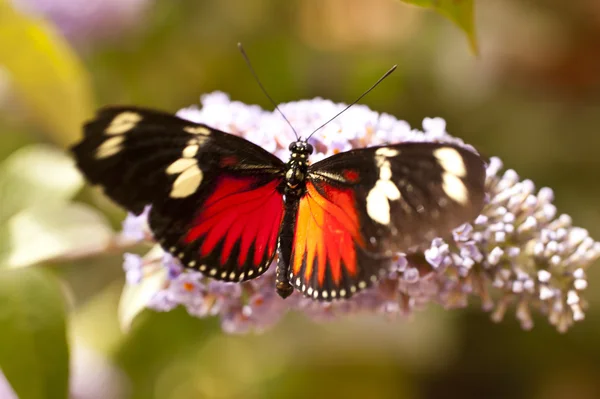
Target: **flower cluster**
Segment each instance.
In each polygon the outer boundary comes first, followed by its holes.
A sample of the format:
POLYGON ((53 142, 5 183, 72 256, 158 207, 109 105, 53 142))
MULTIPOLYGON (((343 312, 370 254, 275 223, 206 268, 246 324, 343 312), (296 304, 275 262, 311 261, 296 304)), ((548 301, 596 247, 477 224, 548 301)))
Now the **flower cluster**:
MULTIPOLYGON (((600 256, 600 244, 589 237, 586 230, 572 226, 570 216, 557 214, 551 189, 543 188, 537 191, 530 180, 521 180, 514 170, 503 171, 500 159, 492 158, 487 167, 486 190, 488 200, 478 219, 454 230, 451 239, 436 238, 421 252, 407 254, 398 253, 394 263, 377 285, 346 300, 323 303, 306 298, 297 292, 284 301, 275 292, 275 265, 261 277, 240 284, 214 281, 197 272, 184 270, 176 259, 156 248, 144 257, 126 253, 124 267, 129 285, 143 284, 148 275, 166 269, 163 287, 154 293, 146 307, 160 311, 167 311, 183 305, 191 315, 198 317, 219 316, 224 330, 230 332, 260 331, 272 326, 289 310, 298 310, 315 319, 329 319, 359 312, 375 312, 391 316, 408 314, 430 303, 437 303, 447 308, 465 307, 470 296, 479 296, 484 310, 491 311, 493 320, 501 320, 510 304, 515 304, 517 317, 524 329, 532 328, 531 308, 542 312, 559 331, 565 331, 574 322, 584 319, 585 302, 580 295, 587 285, 586 268, 600 256)), ((445 121, 439 118, 425 118, 422 131, 413 129, 406 123, 386 114, 379 114, 357 104, 323 128, 310 140, 316 151, 313 161, 349 149, 391 142, 414 141, 450 142, 467 145, 446 133, 445 121)), ((279 114, 230 100, 226 94, 216 92, 202 97, 202 108, 188 108, 180 111, 178 116, 239 135, 267 149, 283 159, 288 157, 287 145, 294 140, 294 133, 279 114)), ((281 104, 280 108, 301 136, 306 136, 346 105, 318 99, 281 104)), ((148 240, 150 236, 145 213, 138 217, 130 216, 125 221, 123 234, 130 239, 148 240)))

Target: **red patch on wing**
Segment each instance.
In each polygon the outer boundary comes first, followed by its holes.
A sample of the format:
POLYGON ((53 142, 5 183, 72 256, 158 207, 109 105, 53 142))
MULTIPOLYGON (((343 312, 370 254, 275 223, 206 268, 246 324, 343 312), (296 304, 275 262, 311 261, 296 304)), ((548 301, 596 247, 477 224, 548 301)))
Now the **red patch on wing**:
POLYGON ((233 166, 234 165, 238 163, 239 161, 237 157, 233 155, 229 156, 226 156, 220 159, 220 166, 223 167, 233 166))
POLYGON ((342 276, 342 266, 351 277, 357 275, 357 264, 355 244, 364 248, 365 244, 360 233, 360 225, 355 205, 354 192, 350 189, 337 188, 325 183, 319 183, 319 192, 312 182, 307 182, 306 194, 300 201, 295 232, 292 263, 292 269, 295 276, 300 276, 304 257, 306 256, 306 266, 303 277, 305 281, 309 281, 316 272, 319 287, 323 285, 326 273, 326 268, 329 267, 333 282, 339 286, 342 276))
POLYGON ((222 265, 228 262, 235 244, 239 244, 238 266, 242 267, 247 261, 250 248, 254 247, 254 254, 251 263, 257 266, 265 259, 269 258, 275 253, 279 229, 284 211, 282 196, 276 189, 281 180, 274 180, 257 187, 258 179, 254 177, 234 177, 227 176, 219 178, 214 192, 206 199, 201 209, 194 218, 193 225, 184 238, 185 243, 190 243, 202 237, 204 239, 200 248, 200 255, 204 257, 211 253, 221 241, 223 245, 220 255, 220 261, 222 265))
POLYGON ((342 172, 343 175, 346 180, 351 183, 356 183, 359 179, 359 174, 356 170, 348 169, 342 172))

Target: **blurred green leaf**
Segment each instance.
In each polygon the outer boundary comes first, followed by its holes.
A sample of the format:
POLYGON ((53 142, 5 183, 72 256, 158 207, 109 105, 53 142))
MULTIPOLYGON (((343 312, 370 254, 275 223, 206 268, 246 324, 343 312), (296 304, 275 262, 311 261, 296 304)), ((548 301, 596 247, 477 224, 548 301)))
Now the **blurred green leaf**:
MULTIPOLYGON (((115 363, 128 375, 131 384, 130 399, 142 399, 165 398, 156 390, 169 367, 191 358, 197 361, 195 354, 199 347, 203 347, 208 339, 216 334, 221 334, 218 318, 199 319, 195 317, 191 317, 183 307, 179 307, 169 312, 158 312, 146 310, 141 313, 119 347, 114 354, 115 363)), ((212 358, 205 361, 216 361, 212 358)))
POLYGON ((18 267, 32 264, 55 257, 66 256, 73 256, 93 252, 100 252, 109 245, 113 233, 106 219, 95 209, 86 205, 77 203, 66 203, 32 207, 20 212, 9 220, 9 237, 11 242, 7 262, 9 266, 18 267))
POLYGON ((0 340, 3 344, 0 353, 0 367, 15 391, 21 399, 53 399, 68 398, 69 354, 66 334, 65 305, 59 281, 51 274, 39 268, 28 268, 26 269, 3 269, 0 273, 0 340))
POLYGON ((0 165, 0 225, 4 224, 9 218, 18 212, 29 207, 41 205, 45 206, 71 199, 83 185, 83 178, 76 169, 72 160, 63 152, 53 147, 45 145, 32 145, 16 151, 0 165))
POLYGON ((21 14, 13 9, 10 1, 0 0, 0 64, 9 72, 12 83, 38 122, 54 141, 62 145, 72 144, 80 134, 82 122, 91 115, 93 110, 91 89, 89 79, 77 56, 62 36, 43 20, 21 14))
POLYGON ((474 0, 400 0, 406 3, 422 7, 434 9, 437 12, 443 15, 455 23, 467 36, 472 51, 476 54, 478 53, 478 47, 474 23, 474 0))
MULTIPOLYGON (((128 331, 135 317, 146 308, 146 306, 156 292, 163 288, 167 279, 167 272, 166 268, 161 268, 151 275, 146 277, 137 285, 126 284, 124 288, 120 299, 118 312, 120 325, 123 331, 128 331)), ((161 248, 157 246, 156 248, 161 248)))

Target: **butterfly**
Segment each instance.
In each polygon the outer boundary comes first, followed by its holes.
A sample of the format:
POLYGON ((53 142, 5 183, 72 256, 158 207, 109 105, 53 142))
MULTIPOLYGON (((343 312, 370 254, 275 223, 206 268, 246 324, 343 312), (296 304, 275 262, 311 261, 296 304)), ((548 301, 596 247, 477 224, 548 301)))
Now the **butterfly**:
POLYGON ((94 119, 84 125, 84 138, 72 148, 77 165, 89 182, 101 186, 108 197, 138 216, 150 204, 149 225, 157 242, 184 265, 214 279, 231 282, 241 282, 258 277, 268 269, 277 254, 276 291, 284 299, 296 289, 314 300, 327 301, 347 298, 377 282, 381 272, 390 266, 396 253, 427 244, 435 237, 447 235, 455 228, 479 215, 484 203, 485 163, 478 154, 460 145, 429 142, 406 142, 341 152, 313 164, 308 161, 314 146, 300 138, 289 145, 290 157, 287 163, 264 149, 243 138, 160 111, 134 107, 107 107, 99 111, 94 119))

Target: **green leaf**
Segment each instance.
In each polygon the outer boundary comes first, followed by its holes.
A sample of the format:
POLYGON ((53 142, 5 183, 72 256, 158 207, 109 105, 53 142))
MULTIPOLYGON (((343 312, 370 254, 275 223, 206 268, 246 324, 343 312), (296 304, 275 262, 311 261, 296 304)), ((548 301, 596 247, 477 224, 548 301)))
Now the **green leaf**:
POLYGON ((443 15, 455 23, 467 36, 472 51, 476 54, 478 53, 478 47, 474 23, 474 0, 400 0, 406 3, 422 7, 434 9, 439 13, 443 15))
POLYGON ((0 225, 4 224, 9 218, 20 211, 33 206, 44 206, 63 202, 72 198, 83 185, 83 178, 75 167, 73 160, 60 150, 47 145, 31 145, 15 152, 0 165, 0 225))
POLYGON ((166 375, 166 371, 174 365, 186 361, 197 361, 196 353, 199 347, 203 347, 210 338, 222 334, 217 317, 202 319, 191 317, 182 306, 168 312, 143 311, 138 318, 114 355, 117 366, 127 374, 130 382, 130 399, 142 399, 165 398, 157 388, 157 382, 166 375))
POLYGON ((66 316, 65 305, 60 284, 52 274, 39 268, 27 268, 25 269, 1 269, 0 274, 0 341, 2 345, 0 352, 0 367, 14 390, 21 399, 54 399, 67 398, 68 394, 69 359, 66 330, 66 316))
POLYGON ((7 262, 9 266, 17 267, 30 265, 48 259, 68 255, 76 255, 80 253, 99 252, 108 246, 111 240, 113 233, 106 219, 95 209, 86 205, 77 203, 65 203, 32 207, 20 212, 9 220, 9 232, 10 244, 7 262))
POLYGON ((77 56, 62 36, 56 32, 54 28, 43 20, 22 14, 14 10, 9 0, 0 0, 0 64, 8 71, 13 85, 32 114, 46 133, 56 142, 62 145, 73 143, 79 136, 82 122, 91 115, 93 110, 91 89, 89 79, 77 56))

